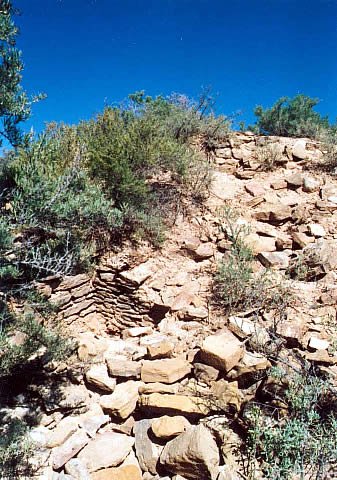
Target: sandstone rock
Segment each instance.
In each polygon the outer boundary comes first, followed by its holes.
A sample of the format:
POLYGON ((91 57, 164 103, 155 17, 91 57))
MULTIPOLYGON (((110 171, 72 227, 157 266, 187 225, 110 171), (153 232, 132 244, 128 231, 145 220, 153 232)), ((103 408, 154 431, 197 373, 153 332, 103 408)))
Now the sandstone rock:
POLYGON ((183 318, 187 320, 194 319, 204 319, 208 317, 209 313, 208 309, 205 307, 196 307, 192 305, 190 305, 186 310, 184 314, 183 318))
POLYGON ((109 357, 106 361, 109 373, 113 377, 130 378, 134 378, 136 379, 140 378, 141 364, 137 362, 129 360, 114 360, 109 357))
POLYGON ((250 182, 245 185, 245 188, 249 194, 250 193, 253 197, 257 197, 262 196, 264 195, 266 191, 264 187, 261 185, 257 183, 253 182, 250 182))
POLYGON ((172 473, 183 475, 187 480, 215 480, 217 475, 217 471, 219 464, 219 452, 215 440, 207 428, 202 425, 190 427, 188 430, 169 442, 165 447, 160 457, 160 463, 172 473))
POLYGON ((153 332, 152 328, 148 326, 140 327, 132 327, 127 329, 123 332, 123 336, 125 336, 125 338, 132 337, 132 338, 152 334, 153 332))
POLYGON ((316 223, 312 223, 308 225, 308 229, 311 235, 315 236, 316 237, 325 237, 326 235, 326 233, 324 227, 321 225, 316 223))
POLYGON ((116 380, 109 377, 107 368, 105 364, 96 364, 91 367, 86 374, 86 380, 88 385, 98 389, 109 393, 113 392, 116 385, 116 380))
POLYGON ((150 383, 144 384, 139 387, 139 393, 141 394, 162 393, 168 393, 173 394, 178 393, 179 388, 179 384, 165 384, 157 382, 153 383, 150 383))
POLYGON ((88 442, 89 438, 83 430, 79 430, 68 438, 62 445, 53 449, 52 456, 52 464, 54 469, 57 470, 59 469, 75 456, 79 451, 83 449, 88 442))
POLYGON ((70 475, 75 480, 91 480, 90 474, 89 473, 86 467, 83 462, 79 459, 78 458, 74 458, 65 464, 65 472, 70 475))
POLYGON ((326 350, 329 348, 330 344, 328 341, 323 339, 312 336, 311 336, 308 341, 308 346, 310 349, 317 350, 326 350))
POLYGON ((212 335, 205 338, 201 348, 201 357, 204 362, 220 370, 228 371, 238 364, 243 355, 243 347, 240 341, 229 331, 226 331, 218 335, 212 335))
POLYGON ((241 478, 235 469, 231 468, 227 465, 224 465, 219 468, 219 474, 217 478, 217 480, 241 480, 241 478))
POLYGON ((298 346, 301 341, 302 341, 307 329, 306 323, 300 319, 296 322, 293 320, 285 320, 277 324, 276 330, 277 334, 284 338, 288 341, 289 346, 298 346))
POLYGON ((119 273, 119 277, 127 283, 136 287, 140 286, 143 283, 154 274, 157 269, 153 261, 151 259, 146 262, 139 265, 130 270, 124 271, 119 273))
POLYGON ((294 173, 294 174, 286 178, 286 181, 289 187, 296 188, 296 189, 301 187, 303 183, 303 175, 300 173, 294 173))
POLYGON ((149 436, 151 432, 151 420, 147 419, 143 419, 135 423, 134 429, 136 454, 141 468, 143 472, 149 472, 155 475, 157 472, 157 465, 160 453, 162 449, 152 441, 149 436))
POLYGON ((287 184, 286 180, 282 179, 277 179, 279 180, 275 180, 271 183, 271 187, 275 190, 279 190, 287 188, 287 184))
POLYGON ((244 243, 250 248, 254 255, 256 255, 264 251, 271 252, 275 251, 276 249, 276 242, 275 238, 268 237, 264 237, 260 236, 257 234, 252 233, 252 234, 247 235, 244 240, 244 243))
POLYGON ((298 139, 293 146, 292 151, 292 153, 294 160, 304 160, 308 158, 309 154, 309 153, 306 148, 306 140, 304 139, 298 139))
POLYGON ((201 382, 209 385, 212 382, 217 380, 219 376, 219 370, 209 365, 204 364, 200 363, 194 363, 194 375, 197 379, 197 380, 201 382))
POLYGON ((200 245, 198 247, 195 251, 195 255, 197 260, 203 260, 212 257, 214 253, 214 247, 213 243, 209 242, 207 243, 203 243, 200 245))
POLYGON ((185 417, 181 416, 164 416, 162 417, 153 419, 151 423, 151 428, 154 435, 158 438, 166 440, 171 439, 182 433, 190 427, 190 423, 185 417))
POLYGON ((84 464, 91 473, 101 469, 119 465, 127 456, 130 452, 134 443, 134 439, 125 435, 113 432, 105 432, 98 435, 88 443, 88 445, 79 453, 78 457, 84 464))
POLYGON ((257 372, 265 370, 271 366, 270 362, 268 360, 264 355, 254 352, 245 352, 243 357, 240 361, 238 365, 231 370, 225 377, 231 380, 235 380, 248 375, 254 374, 257 372))
POLYGON ((159 382, 171 384, 183 378, 191 372, 191 365, 184 360, 176 358, 172 359, 166 359, 150 361, 144 361, 142 366, 141 373, 141 380, 148 383, 159 382))
POLYGON ((140 382, 132 381, 128 381, 117 385, 114 391, 111 395, 105 395, 101 396, 100 400, 100 404, 104 411, 108 412, 111 416, 115 416, 120 419, 125 419, 130 416, 133 411, 135 410, 139 395, 138 393, 138 389, 140 385, 140 382))
POLYGON ((210 401, 212 405, 212 409, 215 410, 233 414, 239 412, 243 400, 243 396, 241 392, 238 388, 238 383, 234 381, 235 382, 229 382, 223 379, 222 379, 213 383, 211 389, 210 401))
POLYGON ((71 435, 77 431, 78 425, 78 419, 74 417, 66 417, 61 420, 57 426, 50 434, 47 443, 47 447, 52 448, 62 445, 71 435))
POLYGON ((287 269, 289 265, 289 257, 287 253, 285 252, 261 252, 258 256, 258 258, 264 267, 268 268, 283 269, 287 269))
POLYGON ((171 310, 174 312, 187 309, 189 306, 194 300, 195 294, 185 289, 179 293, 174 299, 171 305, 171 310))
POLYGON ((293 232, 292 235, 293 240, 295 249, 296 248, 300 248, 301 249, 314 242, 314 239, 308 236, 304 233, 300 232, 293 232))
POLYGON ((303 191, 308 192, 306 193, 311 193, 319 190, 320 186, 320 182, 312 177, 304 176, 303 181, 303 191))
POLYGON ((260 326, 258 323, 243 317, 235 316, 230 316, 228 320, 229 322, 228 326, 231 331, 237 336, 242 339, 246 339, 247 337, 251 337, 251 341, 258 345, 264 345, 271 339, 266 329, 260 326))
POLYGON ((166 340, 163 340, 163 341, 149 345, 148 345, 147 349, 148 357, 151 359, 158 359, 168 357, 170 357, 173 351, 174 347, 172 343, 166 340))
POLYGON ((282 204, 277 204, 265 203, 260 211, 253 213, 253 217, 257 220, 267 222, 276 223, 274 224, 282 223, 290 219, 292 212, 290 207, 282 204))
POLYGON ((91 474, 91 480, 142 480, 142 476, 136 466, 132 465, 125 465, 115 468, 109 468, 98 471, 91 474))
POLYGON ((110 418, 109 416, 102 413, 103 414, 97 414, 85 415, 81 418, 79 423, 81 427, 90 437, 94 437, 96 433, 102 425, 103 425, 109 422, 110 418))
POLYGON ((143 410, 153 413, 173 415, 178 414, 196 416, 205 416, 209 411, 209 407, 202 398, 184 395, 154 393, 149 395, 141 395, 139 403, 143 410))

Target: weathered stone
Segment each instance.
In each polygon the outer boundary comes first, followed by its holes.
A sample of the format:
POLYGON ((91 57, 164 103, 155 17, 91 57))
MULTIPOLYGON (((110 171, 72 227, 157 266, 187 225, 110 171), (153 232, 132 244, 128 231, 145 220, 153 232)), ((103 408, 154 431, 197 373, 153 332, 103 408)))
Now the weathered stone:
POLYGON ((152 441, 149 436, 151 432, 151 420, 147 419, 143 419, 135 423, 134 429, 136 454, 141 468, 143 472, 149 472, 153 474, 157 474, 157 465, 160 454, 162 449, 152 441))
POLYGON ((279 180, 275 180, 271 183, 271 187, 275 190, 279 190, 287 188, 287 184, 286 180, 282 179, 277 179, 279 180))
POLYGON ((78 425, 78 419, 74 417, 65 417, 59 422, 57 426, 50 434, 47 443, 47 447, 52 448, 62 445, 71 435, 77 431, 78 425))
POLYGON ((109 422, 110 418, 109 416, 102 413, 103 414, 97 414, 85 415, 81 418, 79 423, 81 427, 90 437, 94 437, 96 433, 102 425, 103 425, 109 422))
POLYGON ((243 400, 243 396, 238 387, 238 383, 234 381, 235 382, 229 382, 223 379, 220 380, 212 384, 211 393, 211 398, 212 408, 215 410, 231 413, 235 413, 239 412, 243 400))
POLYGON ((303 183, 303 175, 300 173, 294 173, 294 174, 286 178, 286 181, 289 187, 296 188, 296 189, 301 187, 303 183))
POLYGON ((105 432, 98 435, 88 443, 88 445, 79 453, 78 457, 84 464, 90 472, 94 472, 100 469, 119 465, 127 456, 130 452, 134 443, 134 439, 126 435, 113 432, 105 432))
POLYGON ((243 355, 243 347, 240 341, 229 331, 226 331, 218 335, 212 335, 205 338, 201 348, 201 358, 205 363, 221 370, 228 371, 238 364, 243 355))
POLYGON ((212 382, 217 380, 219 376, 219 370, 209 365, 204 364, 200 363, 194 363, 194 375, 199 381, 204 383, 209 384, 212 382))
POLYGON ((152 327, 132 327, 127 329, 123 332, 123 336, 126 338, 131 337, 137 337, 152 334, 153 332, 152 327))
POLYGON ((171 305, 171 310, 174 312, 187 309, 192 302, 194 301, 195 295, 195 294, 185 289, 179 293, 174 299, 171 305))
POLYGON ((109 357, 106 361, 109 373, 113 377, 129 378, 133 378, 137 379, 140 378, 141 364, 137 362, 129 360, 114 360, 109 357))
POLYGON ((292 212, 290 207, 286 205, 278 204, 265 203, 260 211, 253 213, 253 217, 257 220, 267 222, 276 223, 274 224, 282 223, 290 219, 292 212))
POLYGON ((88 442, 89 438, 83 430, 79 430, 68 438, 62 445, 53 449, 52 456, 52 464, 54 469, 57 470, 59 469, 75 456, 79 451, 83 449, 88 442))
POLYGON ((308 158, 310 152, 307 151, 306 146, 306 140, 304 139, 298 139, 293 146, 292 151, 292 153, 294 160, 304 160, 308 158))
POLYGON ((312 336, 311 336, 308 341, 308 346, 310 349, 317 350, 326 350, 329 348, 330 344, 328 341, 323 339, 312 336))
POLYGON ((293 232, 292 234, 292 238, 294 243, 294 247, 296 248, 300 248, 301 249, 314 242, 314 240, 313 238, 308 236, 304 233, 300 232, 293 232))
POLYGON ((174 347, 172 343, 166 340, 160 341, 162 342, 151 344, 153 345, 148 345, 147 349, 148 357, 151 359, 158 359, 168 357, 170 357, 173 351, 174 347))
POLYGON ((277 334, 284 338, 288 341, 289 346, 297 346, 302 341, 307 329, 306 323, 299 319, 296 323, 294 320, 285 320, 277 324, 276 330, 277 334))
POLYGON ((171 384, 183 378, 191 372, 191 365, 187 361, 177 358, 172 359, 165 359, 150 361, 144 361, 142 366, 141 373, 141 377, 142 381, 150 383, 159 382, 171 384))
POLYGON ((133 411, 135 410, 138 398, 139 397, 138 390, 140 383, 135 381, 129 381, 117 385, 114 391, 111 395, 105 395, 101 396, 100 400, 100 404, 104 411, 108 412, 111 416, 115 416, 121 419, 125 419, 130 416, 133 411))
POLYGON ((114 391, 116 384, 116 380, 109 377, 107 368, 105 364, 96 364, 91 367, 87 372, 85 377, 88 385, 103 391, 110 393, 114 391))
POLYGON ((324 227, 321 225, 316 223, 312 223, 308 225, 308 229, 311 235, 315 236, 316 237, 325 237, 326 235, 326 233, 324 227))
POLYGON ((152 259, 148 261, 137 266, 130 270, 125 271, 118 273, 121 279, 137 287, 143 283, 149 278, 150 278, 157 269, 152 259))
POLYGON ((171 439, 182 433, 190 427, 190 423, 185 417, 181 416, 161 416, 163 417, 153 419, 151 423, 151 428, 154 435, 158 438, 168 440, 166 439, 171 439))
POLYGON ((308 192, 306 193, 311 193, 319 190, 320 184, 320 182, 312 177, 304 176, 303 181, 303 191, 308 192))
POLYGON ((262 196, 264 195, 266 191, 264 187, 261 185, 257 183, 253 182, 250 182, 245 185, 245 188, 249 194, 250 193, 253 197, 257 197, 262 196))
POLYGON ((144 410, 155 413, 173 415, 177 414, 197 416, 203 416, 208 414, 210 408, 202 398, 184 395, 168 394, 155 393, 148 395, 141 395, 139 403, 144 410))
POLYGON ((65 276, 62 281, 57 288, 57 291, 71 290, 72 289, 78 287, 83 284, 90 281, 90 277, 86 274, 78 274, 80 275, 70 276, 65 276))
POLYGON ((91 478, 87 468, 81 460, 77 458, 73 458, 66 463, 65 468, 65 472, 70 475, 75 480, 91 480, 91 478))
POLYGON ((207 243, 203 243, 200 245, 198 247, 195 251, 195 253, 196 259, 201 260, 203 260, 212 257, 214 253, 214 247, 213 243, 209 242, 207 243))
POLYGON ((150 383, 144 384, 139 387, 139 393, 141 394, 162 393, 169 393, 173 394, 178 393, 179 385, 180 384, 166 384, 160 383, 156 382, 158 383, 150 383))
POLYGON ((119 467, 113 468, 109 468, 98 471, 91 474, 91 480, 142 480, 141 474, 136 466, 132 465, 124 465, 119 467))
POLYGON ((258 258, 264 267, 268 268, 283 269, 287 269, 289 265, 289 257, 287 253, 285 252, 263 252, 259 253, 258 258))
POLYGON ((219 453, 217 445, 212 435, 207 428, 202 425, 190 427, 188 430, 169 442, 165 447, 160 457, 160 462, 166 469, 175 474, 180 474, 189 480, 215 480, 217 475, 217 471, 219 464, 219 453))
POLYGON ((271 365, 267 358, 261 354, 253 352, 245 352, 243 357, 240 361, 238 365, 231 370, 225 377, 231 380, 235 380, 247 375, 254 374, 259 371, 267 370, 271 365))
POLYGON ((244 240, 245 244, 250 248, 254 255, 256 255, 264 251, 270 252, 274 252, 276 249, 276 242, 275 238, 269 237, 264 237, 260 236, 257 234, 252 233, 252 234, 247 235, 244 240))

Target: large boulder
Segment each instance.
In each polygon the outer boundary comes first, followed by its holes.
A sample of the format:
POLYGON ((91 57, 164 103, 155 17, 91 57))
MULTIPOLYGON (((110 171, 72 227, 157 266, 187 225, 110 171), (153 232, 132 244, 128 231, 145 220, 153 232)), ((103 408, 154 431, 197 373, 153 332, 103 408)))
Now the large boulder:
POLYGON ((219 334, 206 337, 202 345, 200 354, 204 363, 208 364, 220 370, 227 372, 229 371, 238 364, 242 357, 244 352, 243 345, 230 331, 225 331, 219 334))
POLYGON ((116 385, 116 380, 109 377, 107 368, 105 364, 96 364, 89 369, 86 374, 86 380, 89 386, 96 388, 105 392, 112 393, 116 385))
POLYGON ((120 419, 124 419, 128 418, 135 409, 139 396, 138 391, 140 382, 133 381, 129 381, 117 385, 114 391, 111 395, 105 395, 101 396, 100 401, 100 405, 103 409, 105 411, 112 416, 120 419))
POLYGON ((160 463, 169 471, 175 474, 181 475, 189 480, 215 480, 217 475, 219 463, 219 453, 217 445, 210 431, 205 426, 201 425, 191 427, 185 432, 169 442, 165 447, 160 457, 160 463))
POLYGON ((141 373, 141 377, 142 381, 149 383, 160 382, 170 384, 175 382, 181 379, 187 375, 191 372, 191 365, 187 361, 176 358, 171 359, 163 359, 151 361, 144 361, 142 366, 141 373))
POLYGON ((166 416, 166 415, 159 418, 152 419, 151 427, 153 434, 158 438, 167 440, 177 436, 185 431, 190 425, 189 421, 185 417, 181 416, 166 416))
POLYGON ((141 468, 143 472, 149 472, 155 475, 157 472, 157 465, 162 448, 151 440, 151 420, 147 419, 143 419, 135 423, 134 429, 136 454, 141 468))
POLYGON ((123 434, 112 432, 105 432, 98 435, 88 443, 88 445, 79 453, 78 457, 91 473, 101 469, 120 465, 130 452, 134 444, 134 440, 133 438, 123 434))
POLYGON ((68 438, 62 445, 53 449, 52 456, 52 464, 54 469, 57 470, 59 469, 75 456, 88 442, 89 438, 83 430, 79 430, 68 438))

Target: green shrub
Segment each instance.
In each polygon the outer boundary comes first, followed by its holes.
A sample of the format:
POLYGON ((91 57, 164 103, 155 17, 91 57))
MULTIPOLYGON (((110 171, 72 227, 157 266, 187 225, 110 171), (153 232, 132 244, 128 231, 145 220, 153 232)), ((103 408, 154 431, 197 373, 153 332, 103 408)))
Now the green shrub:
POLYGON ((286 97, 281 97, 270 109, 265 109, 261 106, 257 106, 254 111, 257 118, 256 124, 250 128, 258 133, 269 135, 285 136, 292 137, 317 137, 322 129, 329 128, 329 122, 327 117, 323 117, 312 109, 319 103, 319 100, 300 94, 292 98, 286 97))
POLYGON ((228 239, 231 243, 231 247, 219 264, 215 278, 215 298, 228 313, 235 311, 258 308, 259 310, 268 309, 266 310, 275 309, 274 316, 282 318, 286 306, 290 299, 290 295, 287 288, 275 281, 271 272, 267 270, 262 270, 262 272, 254 272, 253 266, 254 256, 252 250, 245 244, 245 238, 249 232, 248 226, 237 221, 237 217, 230 208, 225 208, 223 212, 223 223, 221 227, 224 231, 228 239))
MULTIPOLYGON (((287 416, 278 416, 278 409, 270 409, 266 406, 255 404, 251 411, 251 425, 248 435, 249 478, 255 480, 256 459, 260 462, 266 477, 271 480, 287 480, 293 478, 295 474, 302 478, 322 479, 337 463, 337 438, 336 393, 331 385, 305 368, 302 372, 293 372, 291 376, 287 375, 288 385, 285 390, 283 400, 287 408, 287 416)), ((278 378, 285 378, 286 372, 281 369, 274 369, 270 372, 278 378)))

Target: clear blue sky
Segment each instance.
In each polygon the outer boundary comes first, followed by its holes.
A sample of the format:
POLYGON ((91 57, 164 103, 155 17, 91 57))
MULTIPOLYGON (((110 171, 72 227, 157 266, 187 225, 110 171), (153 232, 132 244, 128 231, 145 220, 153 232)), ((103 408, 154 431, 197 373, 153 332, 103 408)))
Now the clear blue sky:
POLYGON ((251 122, 254 117, 251 110, 258 104, 270 107, 280 96, 301 93, 320 98, 322 102, 317 110, 335 122, 337 115, 337 0, 13 0, 22 13, 17 19, 21 32, 18 42, 25 64, 23 85, 31 93, 42 91, 48 94, 47 99, 34 107, 34 115, 29 124, 39 130, 45 121, 61 121, 72 123, 88 118, 102 109, 105 103, 119 102, 130 93, 143 89, 150 95, 167 94, 177 92, 196 97, 203 86, 212 86, 214 92, 218 93, 217 110, 228 115, 239 110, 243 112, 242 119, 251 122))

